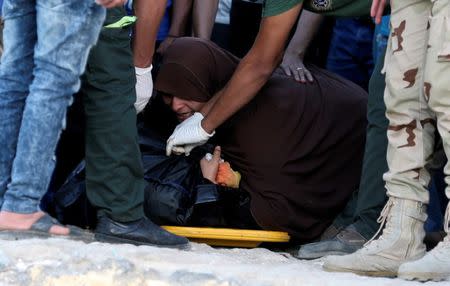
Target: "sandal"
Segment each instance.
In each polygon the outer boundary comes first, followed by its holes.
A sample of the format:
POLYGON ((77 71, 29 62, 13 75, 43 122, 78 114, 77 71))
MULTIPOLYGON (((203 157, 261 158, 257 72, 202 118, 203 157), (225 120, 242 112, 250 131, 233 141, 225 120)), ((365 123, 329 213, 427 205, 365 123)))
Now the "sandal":
POLYGON ((73 240, 80 240, 86 242, 91 242, 95 241, 93 232, 88 231, 71 225, 65 226, 59 223, 56 219, 45 213, 44 215, 31 225, 30 229, 24 230, 11 230, 7 229, 3 230, 0 230, 0 239, 7 240, 18 240, 36 238, 65 238, 73 240), (54 234, 50 233, 50 228, 55 225, 66 227, 70 230, 69 234, 65 235, 54 234))

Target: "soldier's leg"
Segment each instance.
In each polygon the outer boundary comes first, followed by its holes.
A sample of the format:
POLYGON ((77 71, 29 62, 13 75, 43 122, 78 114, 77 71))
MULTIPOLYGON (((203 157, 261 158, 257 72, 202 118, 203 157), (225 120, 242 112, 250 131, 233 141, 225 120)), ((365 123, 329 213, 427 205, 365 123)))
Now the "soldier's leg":
POLYGON ((329 257, 324 264, 325 270, 351 272, 367 275, 380 276, 397 276, 398 267, 404 262, 419 259, 425 254, 425 247, 423 241, 425 234, 423 227, 426 216, 425 206, 428 202, 428 193, 425 188, 429 182, 429 175, 424 166, 432 153, 434 141, 435 122, 423 95, 423 77, 428 36, 428 21, 431 10, 431 3, 427 0, 393 0, 391 4, 391 35, 385 60, 386 80, 385 100, 386 106, 386 114, 389 121, 387 159, 389 170, 384 176, 390 199, 383 210, 381 216, 381 222, 386 223, 382 236, 368 244, 363 248, 350 255, 329 257))

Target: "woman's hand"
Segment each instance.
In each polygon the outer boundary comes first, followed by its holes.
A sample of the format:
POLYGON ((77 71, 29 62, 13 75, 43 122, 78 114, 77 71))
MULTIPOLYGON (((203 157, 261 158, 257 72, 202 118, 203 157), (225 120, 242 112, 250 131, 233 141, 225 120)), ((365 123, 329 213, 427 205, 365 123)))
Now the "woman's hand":
POLYGON ((212 158, 207 158, 205 155, 205 157, 201 159, 200 164, 201 170, 204 178, 216 184, 216 177, 221 159, 221 150, 220 146, 216 146, 213 153, 212 158))
POLYGON ((293 77, 297 81, 303 83, 309 82, 313 82, 313 78, 309 70, 305 66, 303 62, 303 58, 301 55, 287 51, 286 51, 283 57, 283 60, 280 66, 283 70, 287 76, 293 77))

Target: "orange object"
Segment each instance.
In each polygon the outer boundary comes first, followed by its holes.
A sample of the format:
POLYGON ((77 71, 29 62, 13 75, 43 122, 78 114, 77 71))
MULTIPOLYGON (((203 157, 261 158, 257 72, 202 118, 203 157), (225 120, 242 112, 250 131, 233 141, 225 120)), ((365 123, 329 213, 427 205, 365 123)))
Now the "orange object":
POLYGON ((224 186, 234 188, 238 188, 240 182, 241 176, 239 172, 233 170, 228 162, 221 162, 223 163, 219 163, 218 171, 216 175, 216 183, 222 186, 224 186))

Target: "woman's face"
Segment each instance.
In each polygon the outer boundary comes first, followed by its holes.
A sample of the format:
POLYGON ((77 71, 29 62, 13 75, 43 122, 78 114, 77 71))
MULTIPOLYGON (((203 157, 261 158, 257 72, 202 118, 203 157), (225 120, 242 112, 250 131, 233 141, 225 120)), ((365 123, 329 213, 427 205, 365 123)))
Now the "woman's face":
POLYGON ((194 114, 194 112, 200 111, 201 109, 205 104, 205 102, 200 102, 189 100, 187 100, 172 96, 167 94, 163 94, 163 99, 165 103, 166 104, 170 106, 170 107, 175 113, 179 121, 183 121, 185 120, 194 114))

